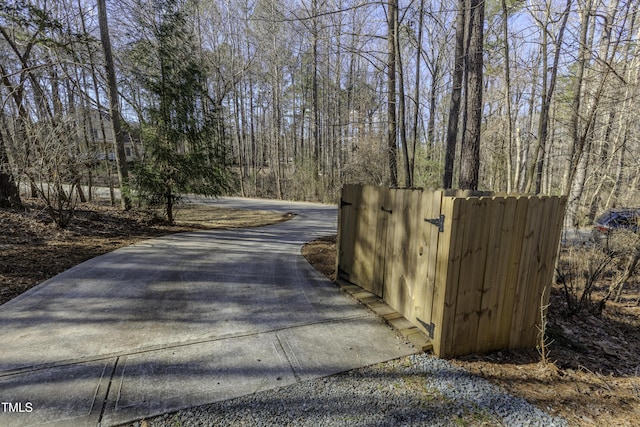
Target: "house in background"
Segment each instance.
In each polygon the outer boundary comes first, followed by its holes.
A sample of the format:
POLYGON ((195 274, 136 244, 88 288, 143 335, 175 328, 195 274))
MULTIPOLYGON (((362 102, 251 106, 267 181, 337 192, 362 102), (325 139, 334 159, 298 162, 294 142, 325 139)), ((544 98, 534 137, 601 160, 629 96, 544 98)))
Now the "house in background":
MULTIPOLYGON (((93 109, 88 110, 78 109, 78 123, 84 123, 84 126, 78 126, 78 132, 81 133, 80 137, 87 141, 87 145, 91 151, 95 154, 97 160, 115 160, 115 140, 113 128, 109 114, 93 109)), ((131 132, 125 130, 125 155, 128 162, 132 161, 139 157, 142 149, 142 145, 139 138, 133 136, 131 132)))

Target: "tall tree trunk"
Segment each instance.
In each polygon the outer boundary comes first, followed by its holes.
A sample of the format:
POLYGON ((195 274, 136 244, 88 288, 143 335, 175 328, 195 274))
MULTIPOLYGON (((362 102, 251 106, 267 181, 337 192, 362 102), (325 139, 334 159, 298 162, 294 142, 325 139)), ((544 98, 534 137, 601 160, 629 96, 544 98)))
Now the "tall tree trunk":
POLYGON ((10 170, 9 160, 7 154, 4 140, 1 130, 0 133, 0 208, 7 208, 21 205, 21 201, 18 187, 10 170))
MULTIPOLYGON (((282 173, 281 154, 282 137, 281 132, 282 117, 281 108, 281 72, 280 56, 278 53, 278 40, 277 33, 274 28, 272 32, 271 46, 272 54, 272 92, 273 96, 272 119, 272 143, 276 145, 270 151, 271 153, 276 152, 271 156, 270 165, 274 173, 276 188, 277 199, 283 199, 282 173)), ((271 9, 272 16, 275 17, 275 2, 271 2, 271 9)))
POLYGON ((388 6, 388 52, 387 75, 388 91, 387 89, 388 125, 387 134, 388 157, 390 177, 390 183, 392 187, 397 187, 398 183, 397 168, 397 129, 396 106, 396 57, 395 53, 396 47, 395 39, 397 22, 398 6, 398 0, 389 0, 388 6))
POLYGON ((106 70, 110 107, 110 113, 114 134, 114 146, 121 196, 121 205, 123 209, 127 210, 131 208, 131 203, 129 187, 129 181, 124 143, 124 134, 121 127, 117 83, 109 33, 105 0, 98 0, 98 8, 101 42, 105 57, 105 66, 106 70))
MULTIPOLYGON (((44 100, 44 95, 42 89, 29 64, 29 59, 35 45, 38 34, 34 34, 24 47, 23 52, 20 52, 19 46, 16 42, 9 34, 3 26, 0 26, 0 33, 4 38, 18 59, 21 65, 21 69, 19 73, 19 84, 13 85, 9 79, 10 75, 6 70, 3 63, 0 61, 0 71, 2 75, 2 83, 9 91, 15 103, 18 114, 16 126, 16 135, 15 139, 22 142, 26 139, 25 127, 31 119, 25 105, 25 83, 27 79, 30 81, 33 91, 33 97, 39 117, 43 120, 48 120, 51 116, 48 106, 44 100)), ((30 185, 31 197, 38 197, 38 192, 35 183, 31 180, 30 185)), ((29 147, 25 151, 25 163, 28 164, 30 156, 29 147)))
POLYGON ((319 84, 318 80, 319 58, 318 37, 319 39, 318 19, 317 15, 318 11, 317 0, 312 0, 312 7, 313 22, 312 27, 312 48, 313 54, 312 87, 312 132, 314 147, 314 160, 316 164, 316 171, 319 176, 321 169, 321 165, 322 159, 320 133, 319 96, 319 84))
MULTIPOLYGON (((601 167, 595 169, 593 174, 594 182, 598 183, 589 203, 588 218, 590 222, 594 221, 601 203, 601 194, 605 180, 604 177, 604 165, 608 164, 612 164, 609 154, 609 149, 613 142, 614 126, 616 119, 616 110, 612 108, 607 114, 604 110, 600 123, 595 127, 600 130, 598 139, 600 143, 599 146, 599 153, 596 158, 599 160, 601 167)), ((619 0, 613 0, 608 4, 607 12, 602 24, 602 35, 600 41, 598 56, 600 61, 609 64, 609 54, 612 42, 612 34, 613 24, 617 14, 619 5, 619 0)), ((626 58, 630 53, 631 44, 629 43, 625 52, 626 58)), ((626 75, 626 63, 624 63, 622 75, 626 75)), ((627 4, 627 13, 630 6, 630 4, 627 4)), ((614 44, 614 55, 617 46, 614 44)))
MULTIPOLYGON (((629 129, 636 123, 634 119, 635 115, 634 109, 630 107, 633 103, 634 97, 630 95, 635 89, 640 81, 640 70, 638 66, 640 55, 640 47, 636 43, 634 51, 630 43, 627 48, 626 57, 633 58, 629 65, 625 70, 625 78, 627 82, 624 99, 625 101, 619 115, 618 135, 616 139, 616 151, 618 154, 614 182, 614 186, 605 204, 604 208, 616 207, 622 189, 624 171, 626 166, 626 159, 631 130, 629 129)), ((634 34, 636 30, 635 26, 640 17, 638 14, 638 7, 632 12, 629 22, 629 33, 634 34)), ((640 29, 637 29, 636 39, 640 37, 640 29)))
POLYGON ((255 106, 253 77, 249 76, 248 86, 249 98, 249 110, 248 114, 249 118, 249 129, 250 137, 249 135, 251 156, 251 164, 253 176, 253 184, 254 196, 257 196, 258 186, 258 176, 261 165, 259 158, 259 149, 256 134, 256 125, 255 121, 256 117, 255 106))
MULTIPOLYGON (((422 58, 423 23, 424 13, 424 0, 420 0, 418 23, 417 47, 416 58, 416 73, 414 93, 414 102, 415 108, 412 126, 412 134, 411 138, 412 142, 412 150, 410 170, 413 185, 415 185, 415 158, 418 139, 418 127, 420 116, 420 77, 422 58)), ((431 121, 431 109, 430 111, 428 133, 427 142, 428 144, 432 144, 433 132, 431 121)), ((434 93, 431 94, 433 101, 435 98, 434 93)), ((435 89, 432 83, 432 89, 435 89)), ((433 79, 435 82, 435 75, 433 79)))
POLYGON ((396 9, 394 27, 395 55, 397 71, 397 76, 399 88, 398 93, 398 120, 400 135, 400 141, 402 145, 404 160, 405 182, 405 187, 410 189, 413 185, 413 177, 411 173, 410 161, 408 149, 408 142, 406 128, 406 109, 405 96, 404 73, 399 40, 399 29, 398 12, 396 9))
MULTIPOLYGON (((587 170, 591 155, 590 151, 595 137, 598 112, 604 94, 607 88, 608 81, 611 71, 608 58, 615 57, 618 44, 615 44, 611 53, 610 26, 617 9, 610 7, 605 18, 599 53, 599 58, 597 70, 600 80, 598 88, 590 98, 585 112, 580 111, 580 100, 574 99, 574 106, 578 111, 572 111, 571 126, 573 140, 572 149, 565 183, 568 193, 567 215, 565 221, 570 226, 577 224, 578 220, 577 215, 580 202, 583 193, 587 170), (582 132, 577 131, 580 127, 580 121, 583 121, 582 132)), ((587 40, 585 35, 592 12, 592 2, 588 1, 582 11, 581 40, 587 40)), ((584 47, 585 51, 579 55, 579 67, 584 68, 588 59, 587 55, 593 42, 589 37, 589 43, 584 47)), ((580 81, 583 80, 584 70, 579 73, 580 81)), ((576 80, 576 90, 582 87, 576 80)), ((614 77, 619 79, 624 83, 624 79, 615 75, 614 77)))
POLYGON ((581 103, 583 96, 583 81, 585 69, 589 54, 587 47, 587 38, 591 14, 592 4, 592 0, 586 0, 585 5, 580 12, 580 32, 578 44, 579 46, 578 51, 575 75, 573 81, 573 97, 569 127, 571 134, 571 144, 569 158, 569 164, 565 171, 563 186, 563 193, 568 194, 575 174, 575 170, 580 159, 584 145, 581 143, 580 130, 580 125, 581 103))
POLYGON ((426 136, 428 147, 427 157, 432 160, 433 150, 436 144, 435 138, 436 118, 437 96, 438 86, 440 82, 440 56, 437 61, 433 66, 433 70, 430 88, 429 91, 429 99, 428 116, 426 136))
POLYGON ((245 169, 247 160, 245 154, 246 154, 245 149, 246 145, 244 129, 244 115, 241 122, 241 116, 244 112, 241 106, 242 102, 240 99, 239 90, 239 85, 237 85, 233 93, 234 111, 234 115, 236 131, 236 136, 238 147, 237 159, 240 175, 239 183, 242 197, 247 197, 244 185, 246 173, 245 169))
POLYGON ((508 31, 508 19, 509 15, 506 0, 502 0, 501 3, 503 15, 503 35, 505 62, 504 72, 505 84, 505 95, 504 95, 507 120, 507 137, 507 157, 506 161, 507 171, 507 179, 506 181, 507 193, 511 193, 513 189, 513 167, 514 163, 513 154, 513 124, 512 119, 511 90, 510 67, 510 55, 508 31))
POLYGON ((538 21, 543 36, 542 49, 542 75, 543 81, 541 97, 542 99, 542 104, 538 126, 538 142, 534 156, 534 162, 528 175, 527 187, 526 191, 530 193, 535 182, 535 194, 541 193, 542 179, 542 175, 546 154, 546 145, 548 137, 549 117, 550 109, 556 83, 561 47, 566 26, 573 0, 567 0, 567 1, 557 39, 555 44, 554 61, 551 67, 551 76, 547 77, 548 70, 547 63, 547 51, 548 25, 550 21, 550 16, 546 15, 544 23, 538 21))
POLYGON ((615 208, 617 205, 617 201, 620 195, 621 190, 621 186, 625 165, 626 151, 628 127, 623 131, 624 133, 620 146, 617 148, 618 154, 616 165, 616 170, 613 187, 607 200, 604 207, 606 209, 611 208, 615 208))
POLYGON ((465 30, 467 18, 467 0, 458 0, 457 4, 458 9, 456 23, 456 40, 454 70, 452 81, 452 88, 446 139, 446 146, 443 179, 443 188, 452 188, 455 155, 458 136, 458 128, 460 111, 462 94, 463 80, 466 60, 465 43, 465 30))
POLYGON ((471 0, 470 5, 467 72, 467 88, 466 105, 467 119, 461 146, 460 188, 465 189, 477 190, 479 181, 480 155, 480 144, 483 102, 483 52, 484 0, 471 0))

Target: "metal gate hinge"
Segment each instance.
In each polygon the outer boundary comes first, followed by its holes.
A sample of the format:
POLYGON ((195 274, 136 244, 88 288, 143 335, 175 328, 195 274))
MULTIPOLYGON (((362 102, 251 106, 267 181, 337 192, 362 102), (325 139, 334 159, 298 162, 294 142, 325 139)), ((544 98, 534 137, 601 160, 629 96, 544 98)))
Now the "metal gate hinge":
POLYGON ((425 218, 424 221, 429 223, 438 227, 438 231, 440 232, 444 232, 444 227, 445 217, 442 213, 438 218, 429 219, 425 218))
POLYGON ((345 200, 341 198, 340 201, 340 206, 341 208, 345 206, 351 206, 352 204, 352 203, 344 201, 345 200))
POLYGON ((433 339, 434 335, 435 324, 432 322, 428 324, 420 319, 418 318, 415 319, 426 329, 429 334, 429 338, 433 339))

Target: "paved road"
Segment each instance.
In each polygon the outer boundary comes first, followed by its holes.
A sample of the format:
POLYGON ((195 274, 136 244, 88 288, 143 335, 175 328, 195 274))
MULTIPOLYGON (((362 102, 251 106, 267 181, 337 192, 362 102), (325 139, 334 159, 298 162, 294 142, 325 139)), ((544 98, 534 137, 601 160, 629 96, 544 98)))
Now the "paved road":
POLYGON ((59 275, 0 307, 0 426, 47 425, 115 425, 140 418, 304 381, 414 353, 379 319, 339 291, 337 287, 311 268, 300 254, 301 244, 318 236, 336 233, 336 207, 314 204, 228 198, 207 202, 222 206, 277 210, 296 213, 295 219, 273 226, 251 229, 190 232, 147 241, 92 259, 59 275))

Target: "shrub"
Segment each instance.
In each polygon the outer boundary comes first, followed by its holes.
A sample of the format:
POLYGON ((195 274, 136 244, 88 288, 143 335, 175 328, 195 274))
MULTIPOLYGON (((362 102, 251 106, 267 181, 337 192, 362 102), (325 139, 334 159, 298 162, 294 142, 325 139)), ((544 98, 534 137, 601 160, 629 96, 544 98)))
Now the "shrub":
POLYGON ((629 231, 616 231, 611 233, 605 238, 589 244, 571 246, 562 250, 556 269, 557 280, 562 286, 566 307, 566 315, 573 315, 585 311, 600 316, 608 300, 614 299, 619 300, 625 285, 634 277, 640 256, 640 235, 629 231))

